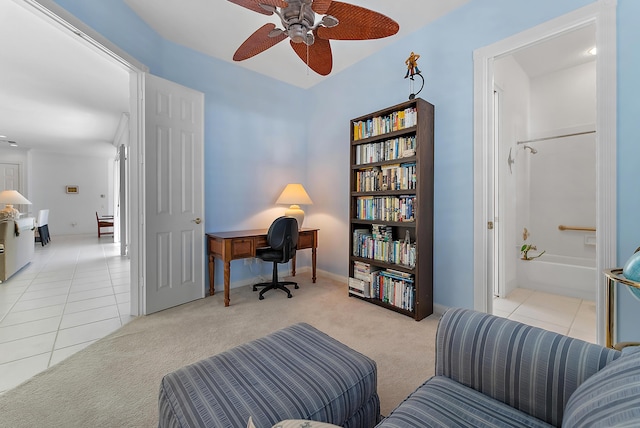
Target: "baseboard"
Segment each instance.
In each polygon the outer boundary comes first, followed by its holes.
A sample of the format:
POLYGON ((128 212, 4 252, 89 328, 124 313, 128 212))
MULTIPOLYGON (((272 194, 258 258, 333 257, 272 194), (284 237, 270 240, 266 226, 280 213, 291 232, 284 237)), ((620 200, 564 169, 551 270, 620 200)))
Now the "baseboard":
MULTIPOLYGON (((316 269, 316 273, 317 277, 326 278, 341 283, 345 284, 345 291, 348 281, 348 277, 330 272, 320 269, 316 269)), ((256 283, 268 281, 269 278, 265 279, 261 276, 256 276, 256 277, 245 279, 241 281, 236 281, 230 284, 230 289, 236 288, 249 285, 252 285, 256 283)), ((433 309, 433 315, 439 317, 446 312, 449 308, 448 306, 436 304, 434 302, 433 309)), ((305 266, 296 269, 296 276, 302 274, 310 274, 312 270, 311 266, 305 266)), ((291 276, 291 270, 279 268, 280 279, 291 276)), ((215 292, 222 291, 222 284, 219 291, 217 287, 215 292)))

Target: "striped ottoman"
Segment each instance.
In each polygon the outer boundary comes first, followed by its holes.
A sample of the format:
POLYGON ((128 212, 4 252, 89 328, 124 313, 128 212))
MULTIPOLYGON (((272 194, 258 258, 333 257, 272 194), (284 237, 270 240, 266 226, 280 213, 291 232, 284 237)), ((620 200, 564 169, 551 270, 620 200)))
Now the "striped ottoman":
POLYGON ((266 428, 286 419, 308 419, 351 428, 374 427, 380 418, 380 406, 376 388, 377 374, 375 362, 307 324, 299 323, 180 369, 165 376, 161 381, 159 397, 159 427, 201 427, 234 428, 246 427, 250 416, 257 428, 266 428))

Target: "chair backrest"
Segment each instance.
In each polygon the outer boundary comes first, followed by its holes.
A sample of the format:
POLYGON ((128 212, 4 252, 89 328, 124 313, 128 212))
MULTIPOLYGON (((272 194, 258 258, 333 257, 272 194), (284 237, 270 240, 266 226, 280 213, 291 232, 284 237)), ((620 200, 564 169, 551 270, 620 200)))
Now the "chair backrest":
POLYGON ((42 209, 44 210, 39 210, 38 215, 37 221, 37 225, 41 227, 41 226, 48 225, 48 219, 49 209, 42 209))
POLYGON ((283 216, 276 219, 271 225, 268 231, 267 240, 270 247, 275 250, 282 250, 283 254, 282 263, 289 261, 295 254, 298 241, 298 226, 296 218, 283 216))

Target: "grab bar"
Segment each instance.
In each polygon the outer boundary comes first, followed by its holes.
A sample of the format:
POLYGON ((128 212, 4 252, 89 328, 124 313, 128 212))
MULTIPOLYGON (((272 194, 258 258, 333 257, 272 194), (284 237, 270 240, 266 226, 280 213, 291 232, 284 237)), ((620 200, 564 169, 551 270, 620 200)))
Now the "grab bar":
POLYGON ((596 132, 594 129, 593 131, 589 131, 579 132, 567 134, 539 138, 523 141, 519 141, 518 140, 517 145, 524 144, 535 142, 544 141, 554 139, 564 138, 569 137, 582 135, 594 133, 596 132))
POLYGON ((586 227, 570 226, 560 225, 559 224, 558 229, 562 231, 570 230, 575 231, 581 231, 596 232, 596 228, 594 227, 586 227))

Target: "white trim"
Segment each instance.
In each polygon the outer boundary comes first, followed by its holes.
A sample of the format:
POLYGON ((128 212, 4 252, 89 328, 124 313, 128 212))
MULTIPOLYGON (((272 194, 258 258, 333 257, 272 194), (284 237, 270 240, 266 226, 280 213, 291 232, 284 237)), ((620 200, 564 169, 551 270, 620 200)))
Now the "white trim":
POLYGON ((605 318, 604 313, 604 279, 602 270, 616 265, 617 228, 616 223, 616 152, 616 92, 617 88, 616 73, 616 0, 600 0, 594 3, 495 43, 474 51, 474 309, 487 312, 491 304, 487 279, 488 265, 486 250, 488 242, 487 232, 488 172, 487 146, 492 142, 492 122, 493 62, 495 58, 549 37, 586 25, 595 23, 598 54, 597 65, 597 138, 597 202, 596 225, 598 233, 596 265, 599 274, 596 286, 597 342, 604 343, 605 318))
POLYGON ((134 69, 140 71, 148 71, 148 67, 143 64, 80 20, 52 0, 13 0, 19 3, 25 3, 36 9, 63 30, 69 31, 85 41, 91 47, 103 55, 107 55, 111 59, 122 65, 128 69, 134 69))
POLYGON ((144 278, 139 277, 139 272, 144 272, 144 228, 142 227, 144 215, 144 180, 139 180, 140 170, 144 173, 143 167, 144 161, 144 107, 143 99, 144 95, 144 74, 148 68, 88 26, 51 0, 13 0, 18 4, 26 7, 30 7, 62 31, 71 33, 76 36, 99 54, 122 66, 130 72, 130 82, 131 106, 129 126, 130 137, 129 142, 131 160, 128 164, 131 180, 128 193, 130 212, 130 218, 128 219, 130 244, 129 249, 131 278, 131 315, 136 316, 144 313, 144 278))
POLYGON ((128 162, 130 183, 128 197, 129 211, 130 215, 128 232, 130 240, 129 251, 131 261, 130 265, 131 291, 130 298, 131 302, 130 309, 132 315, 146 315, 146 296, 144 272, 146 271, 145 202, 145 182, 144 177, 145 143, 145 108, 144 104, 145 78, 146 73, 141 71, 136 73, 132 72, 130 78, 130 140, 129 151, 130 161, 128 162))

